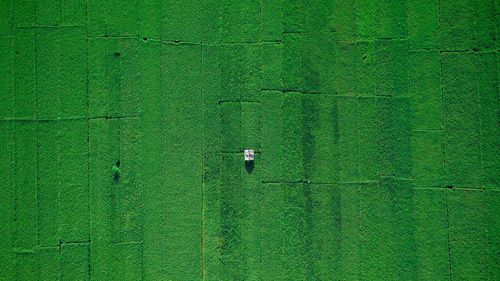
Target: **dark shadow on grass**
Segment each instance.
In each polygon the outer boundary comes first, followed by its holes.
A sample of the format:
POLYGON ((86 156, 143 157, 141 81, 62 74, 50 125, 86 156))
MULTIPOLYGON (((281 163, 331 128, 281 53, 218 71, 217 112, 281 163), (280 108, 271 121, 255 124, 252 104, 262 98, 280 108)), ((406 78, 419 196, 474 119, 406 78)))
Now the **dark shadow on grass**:
POLYGON ((253 172, 254 166, 254 161, 245 161, 245 168, 248 174, 251 174, 253 172))

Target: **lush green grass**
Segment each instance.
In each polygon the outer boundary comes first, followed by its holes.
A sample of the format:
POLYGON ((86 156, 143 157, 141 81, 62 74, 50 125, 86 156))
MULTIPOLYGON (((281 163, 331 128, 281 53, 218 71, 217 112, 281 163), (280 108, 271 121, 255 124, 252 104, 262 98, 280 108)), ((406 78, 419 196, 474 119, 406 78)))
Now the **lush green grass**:
POLYGON ((499 125, 499 2, 494 0, 290 0, 64 1, 4 0, 0 5, 0 280, 274 280, 500 280, 499 125), (256 149, 255 163, 245 164, 242 151, 247 148, 256 149))

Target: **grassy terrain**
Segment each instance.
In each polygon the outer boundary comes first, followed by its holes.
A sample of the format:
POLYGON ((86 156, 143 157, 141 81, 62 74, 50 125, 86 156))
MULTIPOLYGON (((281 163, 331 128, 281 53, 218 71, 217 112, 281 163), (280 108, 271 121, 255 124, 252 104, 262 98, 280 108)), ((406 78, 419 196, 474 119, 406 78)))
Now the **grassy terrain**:
POLYGON ((500 271, 499 44, 500 2, 493 0, 180 0, 110 1, 83 0, 5 0, 0 2, 0 281, 49 280, 330 280, 500 280, 500 271), (256 162, 245 164, 242 151, 247 148, 256 149, 256 162))

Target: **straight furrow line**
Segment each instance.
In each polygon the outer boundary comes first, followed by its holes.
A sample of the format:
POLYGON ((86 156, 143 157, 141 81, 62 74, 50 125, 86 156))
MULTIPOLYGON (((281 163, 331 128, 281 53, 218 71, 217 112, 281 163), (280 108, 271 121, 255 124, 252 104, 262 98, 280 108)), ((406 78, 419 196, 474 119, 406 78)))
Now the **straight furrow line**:
POLYGON ((244 100, 221 100, 217 103, 220 105, 224 104, 225 103, 254 103, 258 104, 262 103, 260 101, 244 100))
POLYGON ((88 26, 80 25, 59 25, 55 26, 49 25, 34 25, 32 26, 12 26, 12 28, 17 29, 36 29, 55 28, 84 28, 88 26))
POLYGON ((446 189, 445 194, 445 198, 446 218, 446 225, 447 239, 447 243, 448 263, 448 280, 451 281, 452 279, 452 273, 451 254, 451 247, 450 230, 450 226, 449 221, 450 223, 449 214, 448 196, 448 192, 446 189))
POLYGON ((95 120, 99 120, 126 119, 137 119, 142 117, 140 116, 100 116, 98 117, 79 117, 65 118, 43 119, 38 119, 16 118, 4 118, 0 119, 0 122, 57 122, 68 121, 95 120))
POLYGON ((140 245, 144 244, 144 241, 122 241, 120 242, 114 242, 111 244, 116 245, 140 245))

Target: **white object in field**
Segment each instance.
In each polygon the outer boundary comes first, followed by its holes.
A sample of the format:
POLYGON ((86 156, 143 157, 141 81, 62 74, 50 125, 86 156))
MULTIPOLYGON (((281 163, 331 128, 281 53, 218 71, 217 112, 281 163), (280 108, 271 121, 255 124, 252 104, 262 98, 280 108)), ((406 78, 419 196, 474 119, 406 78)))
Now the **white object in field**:
POLYGON ((245 150, 244 151, 244 155, 245 161, 254 161, 255 156, 254 154, 254 150, 252 149, 247 149, 245 150))

